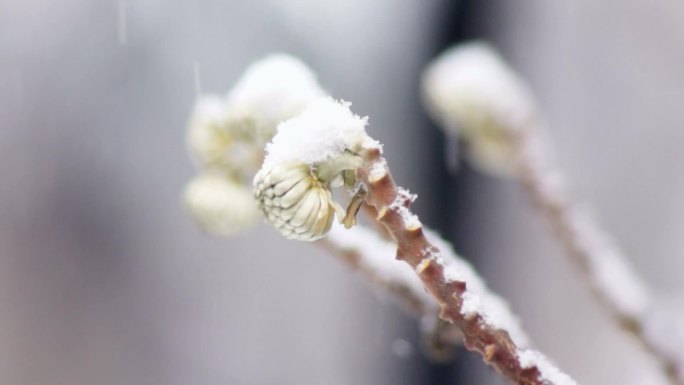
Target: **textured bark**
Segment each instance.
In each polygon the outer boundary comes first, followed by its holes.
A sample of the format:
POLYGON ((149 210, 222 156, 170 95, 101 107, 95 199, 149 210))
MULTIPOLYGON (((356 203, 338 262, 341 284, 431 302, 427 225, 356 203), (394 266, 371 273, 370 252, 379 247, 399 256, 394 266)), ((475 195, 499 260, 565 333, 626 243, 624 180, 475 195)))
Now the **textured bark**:
POLYGON ((393 179, 379 148, 375 146, 369 146, 363 155, 366 160, 365 165, 357 171, 358 178, 365 184, 368 191, 367 203, 375 207, 378 211, 377 220, 383 224, 397 244, 397 259, 408 263, 417 273, 428 291, 437 301, 441 308, 440 318, 449 323, 456 325, 462 332, 466 347, 470 350, 480 353, 486 363, 490 365, 513 383, 522 384, 550 385, 555 383, 540 376, 542 370, 534 364, 528 367, 523 367, 518 356, 519 350, 506 330, 498 329, 487 323, 483 314, 477 313, 467 317, 462 314, 463 295, 467 289, 465 282, 447 280, 445 274, 445 266, 440 257, 440 251, 427 240, 420 222, 406 219, 411 199, 400 192, 393 179))

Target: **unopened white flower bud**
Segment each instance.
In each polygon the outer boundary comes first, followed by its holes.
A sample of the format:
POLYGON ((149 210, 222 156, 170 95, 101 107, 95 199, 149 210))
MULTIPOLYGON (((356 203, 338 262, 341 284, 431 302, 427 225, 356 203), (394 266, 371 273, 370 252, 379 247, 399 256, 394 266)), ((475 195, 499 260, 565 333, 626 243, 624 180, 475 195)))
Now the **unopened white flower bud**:
POLYGON ((297 115, 302 112, 309 102, 326 94, 318 83, 315 74, 301 61, 291 56, 284 54, 273 54, 250 65, 238 82, 228 94, 226 108, 229 130, 235 134, 250 138, 262 147, 270 140, 276 132, 278 124, 297 115))
POLYGON ((254 192, 259 206, 268 222, 278 229, 284 236, 290 239, 306 241, 312 241, 322 238, 330 229, 338 207, 334 201, 331 192, 328 187, 313 174, 308 165, 301 163, 290 163, 263 168, 256 175, 254 181, 254 192))
POLYGON ((226 130, 225 103, 224 98, 213 95, 209 95, 199 98, 196 102, 189 122, 188 137, 188 143, 191 154, 196 162, 201 166, 214 165, 221 163, 225 163, 226 151, 231 142, 231 139, 226 130))
POLYGON ((184 195, 185 204, 197 222, 208 232, 218 235, 231 235, 242 231, 254 225, 260 217, 259 212, 251 190, 243 184, 233 181, 223 174, 216 172, 206 172, 197 176, 187 185, 184 195))
MULTIPOLYGON (((336 101, 328 96, 311 102, 301 114, 279 125, 278 131, 266 148, 267 154, 260 170, 254 178, 255 195, 267 220, 286 236, 291 239, 312 241, 323 237, 329 230, 336 213, 340 218, 347 217, 340 206, 334 202, 330 187, 342 185, 351 188, 355 183, 355 170, 363 163, 359 153, 365 145, 378 144, 368 137, 365 130, 367 119, 354 115, 349 108, 350 104, 336 101)), ((353 225, 353 220, 345 220, 345 225, 353 225)))
POLYGON ((304 64, 296 58, 281 53, 267 57, 251 65, 226 97, 206 96, 197 100, 189 125, 188 142, 193 157, 201 168, 219 169, 240 177, 251 175, 257 170, 263 159, 264 146, 275 134, 278 124, 299 114, 309 102, 326 94, 319 85, 313 72, 304 64))
POLYGON ((448 135, 454 137, 458 136, 466 141, 468 157, 475 165, 487 171, 507 174, 512 171, 513 159, 513 141, 516 136, 525 134, 536 127, 538 118, 536 107, 528 87, 506 63, 492 47, 485 43, 476 42, 459 45, 446 51, 431 63, 425 71, 422 80, 423 97, 428 110, 441 125, 448 135))

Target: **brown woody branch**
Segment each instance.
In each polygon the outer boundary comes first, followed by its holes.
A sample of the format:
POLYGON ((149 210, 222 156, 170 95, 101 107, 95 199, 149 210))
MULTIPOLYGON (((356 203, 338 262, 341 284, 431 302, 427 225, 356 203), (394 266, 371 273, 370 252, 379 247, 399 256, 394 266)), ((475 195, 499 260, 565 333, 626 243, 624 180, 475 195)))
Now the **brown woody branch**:
POLYGON ((364 151, 365 165, 357 170, 357 176, 366 186, 368 193, 367 202, 378 210, 377 220, 384 225, 397 244, 397 258, 409 264, 416 272, 430 294, 437 300, 441 309, 440 318, 455 325, 462 331, 467 349, 480 353, 485 361, 513 383, 544 385, 575 384, 572 380, 545 361, 542 363, 537 360, 524 360, 521 355, 524 352, 517 347, 507 330, 493 325, 481 311, 470 312, 462 310, 468 289, 466 282, 455 279, 447 279, 445 268, 449 265, 440 256, 440 250, 428 241, 423 231, 422 225, 409 210, 411 198, 400 193, 394 181, 378 146, 370 145, 364 151))

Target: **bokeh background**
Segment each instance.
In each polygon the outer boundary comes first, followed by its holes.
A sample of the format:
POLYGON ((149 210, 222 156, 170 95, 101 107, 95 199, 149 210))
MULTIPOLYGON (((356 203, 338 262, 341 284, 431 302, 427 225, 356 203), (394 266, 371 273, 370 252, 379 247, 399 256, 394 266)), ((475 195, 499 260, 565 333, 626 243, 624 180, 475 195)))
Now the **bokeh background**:
POLYGON ((415 208, 428 223, 453 240, 459 250, 475 263, 492 286, 510 300, 536 344, 582 384, 663 384, 652 360, 616 329, 589 295, 515 183, 485 177, 463 164, 457 177, 449 174, 443 163, 444 138, 425 115, 418 94, 419 73, 429 59, 454 42, 481 37, 494 43, 531 84, 544 111, 560 163, 572 179, 573 193, 589 203, 660 297, 677 305, 684 297, 684 237, 680 236, 684 223, 684 134, 684 4, 679 0, 623 0, 556 2, 540 0, 493 1, 401 0, 173 0, 3 0, 0 4, 0 383, 16 385, 163 384, 504 384, 476 357, 463 351, 452 365, 431 365, 419 351, 417 324, 335 260, 309 245, 285 240, 266 226, 232 239, 217 239, 203 234, 183 211, 179 195, 193 171, 184 143, 186 119, 198 92, 226 92, 250 61, 275 51, 294 53, 312 66, 334 96, 352 101, 355 113, 371 116, 370 133, 386 144, 386 153, 399 182, 420 195, 415 208))

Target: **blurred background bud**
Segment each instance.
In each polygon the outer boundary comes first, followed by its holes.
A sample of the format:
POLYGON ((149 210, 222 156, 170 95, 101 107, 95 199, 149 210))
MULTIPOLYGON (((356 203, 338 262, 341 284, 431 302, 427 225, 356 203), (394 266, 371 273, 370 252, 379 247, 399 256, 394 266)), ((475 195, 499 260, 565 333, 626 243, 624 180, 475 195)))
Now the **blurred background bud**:
POLYGON ((485 171, 497 174, 507 174, 512 171, 513 155, 511 142, 518 133, 534 129, 539 118, 532 96, 525 83, 504 61, 491 45, 483 42, 469 42, 452 47, 435 59, 425 70, 422 79, 422 85, 424 104, 448 135, 461 138, 467 147, 466 153, 473 164, 485 171))
POLYGON ((186 206, 195 219, 206 231, 216 235, 232 235, 245 230, 253 226, 261 216, 258 211, 251 188, 239 182, 234 181, 225 175, 218 172, 204 172, 192 179, 185 189, 184 198, 186 206))

